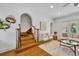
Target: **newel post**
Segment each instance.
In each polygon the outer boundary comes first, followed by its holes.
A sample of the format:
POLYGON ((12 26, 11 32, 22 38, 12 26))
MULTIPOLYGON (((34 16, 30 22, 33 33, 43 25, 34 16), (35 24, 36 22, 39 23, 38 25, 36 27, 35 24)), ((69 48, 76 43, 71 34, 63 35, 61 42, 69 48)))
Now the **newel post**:
POLYGON ((18 24, 19 28, 16 28, 16 49, 21 47, 21 31, 20 24, 18 24))
POLYGON ((37 29, 37 41, 39 41, 39 29, 37 29))

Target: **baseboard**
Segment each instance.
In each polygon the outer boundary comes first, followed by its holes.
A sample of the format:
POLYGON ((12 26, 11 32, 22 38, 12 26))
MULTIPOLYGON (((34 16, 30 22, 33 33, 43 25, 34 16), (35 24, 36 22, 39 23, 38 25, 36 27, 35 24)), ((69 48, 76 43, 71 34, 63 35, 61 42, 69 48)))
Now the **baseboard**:
POLYGON ((54 39, 48 39, 50 40, 42 41, 44 40, 40 41, 40 45, 51 41, 54 39))
POLYGON ((16 49, 13 49, 3 52, 0 53, 0 56, 2 56, 13 51, 16 51, 16 49))

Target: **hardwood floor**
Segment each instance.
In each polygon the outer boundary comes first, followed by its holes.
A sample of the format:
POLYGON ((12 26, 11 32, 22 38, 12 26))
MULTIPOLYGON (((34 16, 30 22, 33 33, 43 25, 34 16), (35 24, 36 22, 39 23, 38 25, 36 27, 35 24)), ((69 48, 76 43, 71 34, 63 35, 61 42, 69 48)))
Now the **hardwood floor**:
POLYGON ((49 54, 40 48, 36 46, 35 47, 28 49, 28 50, 18 54, 16 55, 23 56, 51 56, 49 54))
POLYGON ((14 50, 7 52, 1 53, 0 56, 50 56, 50 53, 49 55, 46 51, 42 50, 39 46, 38 48, 39 42, 36 42, 33 37, 31 33, 30 34, 26 33, 23 34, 22 32, 21 41, 21 48, 16 49, 18 50, 14 50))
POLYGON ((6 53, 0 54, 0 56, 50 56, 50 54, 48 54, 48 53, 37 46, 33 46, 35 47, 30 48, 18 53, 15 51, 14 50, 6 53))

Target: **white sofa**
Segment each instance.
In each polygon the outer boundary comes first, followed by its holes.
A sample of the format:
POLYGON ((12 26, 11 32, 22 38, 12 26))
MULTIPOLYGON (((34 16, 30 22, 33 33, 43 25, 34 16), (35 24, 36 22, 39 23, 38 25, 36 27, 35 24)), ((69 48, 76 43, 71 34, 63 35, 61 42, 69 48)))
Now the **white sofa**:
POLYGON ((79 33, 73 33, 75 34, 69 33, 63 33, 67 35, 65 37, 63 34, 62 32, 59 36, 58 34, 58 38, 59 40, 64 39, 71 39, 77 41, 79 41, 79 33))

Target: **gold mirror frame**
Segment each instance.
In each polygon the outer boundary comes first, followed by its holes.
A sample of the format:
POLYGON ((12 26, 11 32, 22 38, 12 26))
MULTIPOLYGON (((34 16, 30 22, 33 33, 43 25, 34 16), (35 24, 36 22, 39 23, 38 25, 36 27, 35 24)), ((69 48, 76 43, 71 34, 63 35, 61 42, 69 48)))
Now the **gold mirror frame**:
POLYGON ((6 17, 5 20, 10 23, 15 23, 16 21, 15 17, 11 15, 10 15, 6 17))

